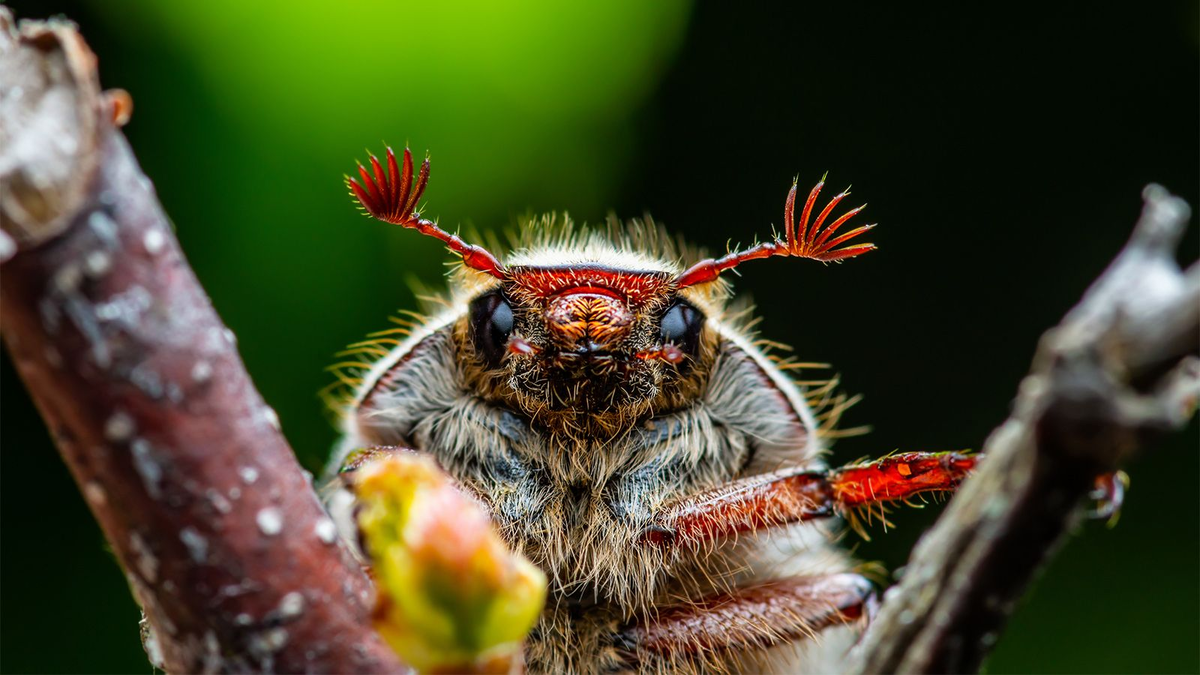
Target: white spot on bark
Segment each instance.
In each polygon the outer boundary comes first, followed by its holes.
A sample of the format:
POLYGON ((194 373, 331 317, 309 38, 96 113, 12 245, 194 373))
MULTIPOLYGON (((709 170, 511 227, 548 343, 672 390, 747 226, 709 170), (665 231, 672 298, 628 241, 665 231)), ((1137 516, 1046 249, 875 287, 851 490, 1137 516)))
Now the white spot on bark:
POLYGON ((277 431, 281 429, 280 420, 276 411, 272 408, 265 405, 261 412, 261 414, 265 422, 271 427, 277 431))
POLYGON ((0 262, 6 261, 16 254, 17 248, 15 240, 4 231, 0 230, 0 262))
POLYGON ((222 656, 220 644, 215 633, 210 630, 205 633, 204 638, 204 662, 202 670, 207 673, 214 673, 222 670, 222 656))
POLYGON ((337 535, 337 529, 333 520, 327 517, 323 517, 315 523, 314 530, 319 540, 326 544, 331 544, 335 542, 337 535))
POLYGON ((234 618, 234 624, 241 626, 245 626, 249 625, 253 622, 253 618, 250 614, 246 613, 238 613, 234 618))
POLYGON ((262 666, 264 671, 273 671, 274 662, 272 656, 286 646, 288 639, 288 631, 280 626, 257 633, 250 637, 247 645, 250 652, 263 660, 262 666))
POLYGON ((247 484, 252 484, 257 481, 259 475, 257 469, 251 466, 246 466, 239 469, 239 474, 244 482, 247 484))
POLYGON ((283 516, 279 509, 274 507, 268 507, 260 510, 256 516, 256 522, 261 532, 267 536, 274 536, 281 532, 283 524, 283 516))
POLYGON ((78 287, 82 278, 82 272, 77 263, 66 263, 55 272, 52 279, 52 283, 55 290, 59 293, 65 295, 73 293, 78 287))
POLYGON ((148 494, 155 499, 161 498, 161 484, 163 469, 155 455, 153 449, 149 442, 144 439, 138 438, 132 442, 131 449, 135 469, 141 477, 148 494))
POLYGON ((107 502, 106 492, 100 484, 94 481, 89 481, 84 488, 84 494, 89 503, 98 507, 104 506, 107 502))
POLYGON ((127 290, 114 296, 107 302, 95 306, 95 317, 102 321, 121 321, 125 326, 135 327, 140 323, 141 315, 152 305, 152 295, 143 287, 139 285, 131 287, 127 290))
POLYGON ((211 350, 215 351, 220 349, 225 346, 225 341, 223 335, 223 329, 218 327, 213 327, 209 329, 207 337, 207 347, 211 350))
POLYGON ((229 495, 230 499, 235 500, 239 499, 241 495, 241 489, 236 486, 229 488, 229 495))
POLYGON ((101 240, 110 247, 115 247, 118 242, 117 235, 117 226, 114 220, 103 211, 99 210, 92 212, 88 219, 88 225, 97 236, 101 240))
POLYGON ((163 397, 163 386, 161 377, 148 363, 144 362, 134 368, 129 375, 129 380, 149 397, 157 400, 163 397))
POLYGON ((227 327, 223 329, 222 335, 224 339, 228 344, 233 345, 237 345, 237 338, 234 332, 227 327))
POLYGON ((133 434, 135 430, 134 421, 129 415, 123 412, 116 412, 108 418, 105 424, 104 431, 106 439, 112 442, 122 442, 128 440, 133 434))
POLYGON ((57 304, 50 298, 43 297, 38 303, 39 311, 43 326, 50 335, 54 335, 57 333, 61 323, 61 311, 57 304))
POLYGON ((142 643, 147 656, 148 660, 153 667, 160 670, 166 669, 162 648, 156 632, 153 627, 143 615, 142 621, 143 633, 143 638, 142 643))
MULTIPOLYGON (((354 512, 356 503, 354 495, 347 488, 343 487, 333 491, 327 500, 328 515, 335 524, 335 530, 340 533, 352 533, 357 531, 357 524, 354 512)), ((345 543, 353 549, 358 550, 357 537, 344 537, 345 543)), ((348 599, 353 600, 352 595, 348 599)))
POLYGON ((89 253, 85 259, 84 263, 86 272, 90 277, 94 278, 102 276, 111 269, 111 258, 105 251, 97 250, 89 253))
POLYGON ((191 377, 194 382, 199 383, 207 382, 211 378, 213 373, 213 369, 210 363, 204 360, 200 360, 195 363, 191 370, 191 377))
POLYGON ((165 237, 161 231, 157 229, 149 229, 143 237, 143 245, 146 251, 152 255, 156 255, 161 252, 165 244, 165 237))
POLYGON ((157 581, 158 561, 145 542, 138 533, 134 532, 130 538, 130 547, 135 556, 135 564, 139 572, 145 581, 152 584, 157 581))
POLYGON ((179 535, 180 539, 188 550, 189 556, 193 562, 200 563, 205 563, 207 559, 208 549, 208 544, 207 539, 194 528, 189 526, 182 529, 179 535))
POLYGON ((213 506, 215 510, 222 514, 226 514, 232 511, 232 505, 219 491, 214 488, 208 488, 205 493, 208 500, 213 506))
POLYGON ((286 594, 281 600, 278 609, 279 616, 286 620, 293 619, 301 614, 304 610, 305 600, 303 594, 297 591, 293 591, 286 594))
MULTIPOLYGON (((111 353, 105 336, 96 320, 97 307, 75 289, 82 274, 77 264, 62 267, 55 277, 51 295, 55 296, 62 309, 86 340, 90 348, 92 359, 99 368, 106 369, 111 365, 111 353)), ((58 309, 51 300, 53 321, 58 322, 58 309)), ((46 313, 46 309, 43 305, 43 319, 50 318, 46 313)), ((52 329, 48 326, 48 330, 57 330, 57 324, 52 329)))

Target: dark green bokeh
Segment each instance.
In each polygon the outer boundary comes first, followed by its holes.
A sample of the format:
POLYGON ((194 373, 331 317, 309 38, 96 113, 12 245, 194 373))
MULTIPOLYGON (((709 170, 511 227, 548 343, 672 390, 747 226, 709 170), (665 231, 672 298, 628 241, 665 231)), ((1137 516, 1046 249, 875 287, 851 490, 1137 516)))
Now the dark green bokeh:
MULTIPOLYGON (((770 232, 794 173, 807 185, 829 169, 834 188, 854 181, 856 196, 869 202, 881 251, 840 267, 778 261, 749 268, 738 288, 758 298, 767 337, 793 343, 802 359, 835 363, 849 389, 867 394, 847 422, 873 424, 873 434, 838 444, 835 462, 902 449, 976 448, 1005 413, 1041 330, 1057 321, 1124 242, 1139 211, 1141 186, 1155 180, 1199 205, 1196 14, 1192 3, 1065 9, 1000 5, 952 10, 807 6, 732 10, 669 3, 517 4, 366 3, 17 2, 21 17, 63 13, 77 20, 100 58, 103 82, 130 90, 137 106, 126 133, 172 218, 189 259, 238 341, 248 367, 306 466, 317 469, 334 437, 317 397, 333 353, 414 303, 410 279, 436 286, 448 258, 435 243, 356 215, 339 180, 355 159, 385 140, 434 153, 427 211, 447 223, 500 231, 526 213, 558 208, 595 223, 611 208, 624 217, 648 212, 711 249, 770 232)), ((988 667, 994 672, 1196 672, 1200 615, 1197 430, 1193 427, 1135 462, 1131 496, 1118 529, 1090 524, 1065 548, 1019 610, 988 667)), ((112 558, 5 357, 3 364, 3 582, 0 658, 3 671, 149 671, 136 637, 137 613, 112 558)), ((859 555, 897 567, 937 509, 897 515, 898 530, 858 546, 859 555)), ((1195 226, 1183 247, 1188 260, 1198 251, 1195 226)))

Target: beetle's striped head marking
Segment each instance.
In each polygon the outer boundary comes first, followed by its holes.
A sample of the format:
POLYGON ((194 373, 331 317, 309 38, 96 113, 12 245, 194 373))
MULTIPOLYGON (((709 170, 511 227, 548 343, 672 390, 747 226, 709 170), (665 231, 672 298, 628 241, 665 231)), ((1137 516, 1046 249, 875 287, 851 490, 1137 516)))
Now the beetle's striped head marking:
POLYGON ((531 300, 537 300, 578 293, 591 293, 620 298, 632 306, 641 307, 671 289, 674 274, 659 270, 624 270, 615 268, 599 262, 550 266, 521 265, 512 267, 508 272, 508 278, 515 292, 531 300))
POLYGON ((515 300, 521 305, 535 308, 542 313, 551 343, 558 350, 581 355, 618 355, 639 315, 670 292, 672 277, 668 272, 619 270, 597 263, 580 265, 552 266, 515 266, 509 269, 506 284, 515 300))

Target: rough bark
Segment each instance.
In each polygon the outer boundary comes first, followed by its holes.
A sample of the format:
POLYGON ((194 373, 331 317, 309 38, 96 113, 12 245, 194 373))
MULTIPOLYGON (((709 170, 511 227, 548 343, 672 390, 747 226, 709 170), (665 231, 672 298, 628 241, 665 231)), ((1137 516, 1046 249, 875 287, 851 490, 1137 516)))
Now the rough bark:
POLYGON ((128 100, 101 93, 92 54, 70 22, 23 22, 18 32, 7 9, 0 9, 0 191, 0 322, 5 343, 73 475, 125 571, 134 595, 145 611, 146 645, 152 661, 172 672, 257 671, 398 671, 403 667, 370 626, 371 589, 367 577, 341 545, 305 474, 280 432, 277 417, 256 392, 237 353, 233 334, 223 326, 184 258, 154 192, 114 121, 128 113, 128 100))
POLYGON ((1081 507, 1098 474, 1113 471, 1160 434, 1183 427, 1193 415, 1200 389, 1200 264, 1182 272, 1174 254, 1190 215, 1187 204, 1155 185, 1144 191, 1145 209, 1127 246, 1057 327, 1042 335, 1031 372, 1021 384, 1012 415, 988 438, 979 470, 961 488, 935 526, 916 546, 899 585, 888 591, 880 611, 855 652, 852 672, 973 672, 981 665, 1030 580, 1050 557, 1081 515, 1081 507))

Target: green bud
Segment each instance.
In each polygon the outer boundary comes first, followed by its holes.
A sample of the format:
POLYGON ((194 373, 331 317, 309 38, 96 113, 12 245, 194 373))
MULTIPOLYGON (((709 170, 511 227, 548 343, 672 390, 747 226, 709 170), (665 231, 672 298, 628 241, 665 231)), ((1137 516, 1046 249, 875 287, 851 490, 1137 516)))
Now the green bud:
POLYGON ((546 576, 522 556, 506 548, 482 507, 461 492, 431 460, 417 455, 394 454, 371 461, 355 472, 352 482, 360 503, 357 522, 376 578, 378 602, 374 616, 375 628, 405 661, 422 672, 453 670, 504 670, 520 656, 522 641, 540 615, 546 594, 546 576))

